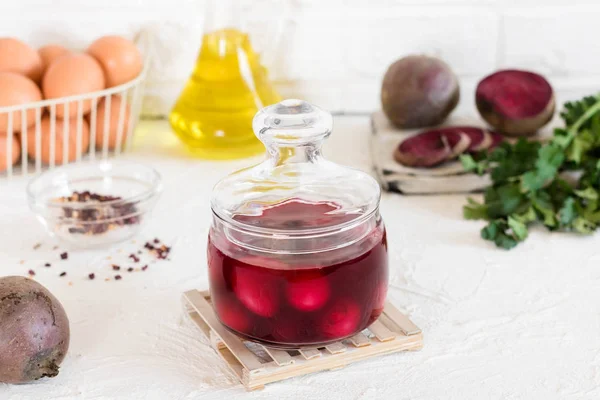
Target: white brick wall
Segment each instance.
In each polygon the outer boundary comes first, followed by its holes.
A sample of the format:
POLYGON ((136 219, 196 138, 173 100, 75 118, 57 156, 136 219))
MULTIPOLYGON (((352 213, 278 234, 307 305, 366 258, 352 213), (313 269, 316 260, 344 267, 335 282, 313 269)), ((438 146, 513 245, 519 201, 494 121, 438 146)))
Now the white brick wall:
MULTIPOLYGON (((461 79, 463 100, 461 106, 464 112, 472 111, 474 86, 481 77, 500 67, 520 67, 544 72, 560 94, 560 101, 600 90, 600 43, 597 26, 600 19, 600 0, 253 0, 244 0, 251 31, 259 44, 270 38, 283 14, 285 22, 280 45, 268 62, 272 77, 284 95, 305 98, 331 110, 351 112, 366 112, 378 107, 381 78, 388 65, 397 58, 410 53, 425 53, 439 56, 449 62, 461 79)), ((22 0, 11 2, 3 0, 0 9, 0 35, 18 36, 35 45, 58 41, 74 47, 83 47, 93 38, 106 33, 118 33, 133 37, 143 28, 152 33, 155 46, 153 68, 149 78, 147 112, 153 114, 167 113, 192 68, 201 39, 203 5, 201 0, 22 0)))

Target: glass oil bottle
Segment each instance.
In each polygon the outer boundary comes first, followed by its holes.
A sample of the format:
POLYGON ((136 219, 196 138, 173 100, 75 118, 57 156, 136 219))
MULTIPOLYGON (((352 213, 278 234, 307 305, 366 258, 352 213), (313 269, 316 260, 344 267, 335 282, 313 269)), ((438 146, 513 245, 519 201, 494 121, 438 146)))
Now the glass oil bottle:
POLYGON ((278 102, 280 97, 268 79, 266 68, 261 65, 259 56, 254 50, 248 33, 242 31, 241 6, 238 0, 207 0, 208 4, 203 37, 201 47, 194 70, 172 110, 169 118, 171 126, 177 135, 196 156, 208 159, 232 159, 245 157, 264 152, 264 147, 252 132, 252 120, 257 111, 264 107, 278 102))

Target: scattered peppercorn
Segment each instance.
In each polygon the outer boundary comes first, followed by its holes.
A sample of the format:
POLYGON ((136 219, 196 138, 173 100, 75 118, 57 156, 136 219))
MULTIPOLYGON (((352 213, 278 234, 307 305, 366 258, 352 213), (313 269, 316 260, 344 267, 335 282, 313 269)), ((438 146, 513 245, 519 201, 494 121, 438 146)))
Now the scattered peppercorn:
POLYGON ((66 276, 68 274, 66 272, 62 272, 62 274, 61 272, 59 276, 62 277, 66 276))
POLYGON ((157 248, 155 248, 155 250, 157 254, 157 258, 162 259, 166 259, 168 256, 171 249, 171 248, 163 244, 161 247, 157 248))
POLYGON ((133 253, 129 255, 129 258, 133 260, 133 261, 137 263, 138 262, 141 260, 133 253))
POLYGON ((156 238, 152 241, 156 244, 160 243, 160 240, 157 238, 156 238))
POLYGON ((130 267, 126 270, 129 272, 133 272, 134 268, 132 267, 130 267))
POLYGON ((121 280, 122 279, 121 275, 116 275, 115 278, 115 280, 121 280))
POLYGON ((64 252, 60 254, 60 258, 63 260, 69 259, 68 258, 68 253, 66 252, 64 252))
POLYGON ((52 266, 51 265, 50 263, 45 263, 44 266, 48 268, 52 266))
POLYGON ((146 271, 148 269, 148 265, 146 265, 141 268, 142 271, 146 271))
POLYGON ((118 271, 122 268, 121 267, 117 265, 114 265, 113 263, 112 268, 113 270, 118 271))
POLYGON ((94 273, 90 273, 88 276, 90 280, 91 280, 95 279, 95 275, 94 273))
POLYGON ((30 269, 28 272, 29 275, 31 276, 35 276, 35 271, 34 271, 30 269))

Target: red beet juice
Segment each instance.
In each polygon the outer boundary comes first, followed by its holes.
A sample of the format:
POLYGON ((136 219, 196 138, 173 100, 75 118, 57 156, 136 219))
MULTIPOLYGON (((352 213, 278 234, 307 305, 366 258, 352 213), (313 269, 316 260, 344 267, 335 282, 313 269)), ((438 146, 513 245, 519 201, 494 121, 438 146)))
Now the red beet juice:
MULTIPOLYGON (((383 224, 377 215, 376 221, 349 229, 361 229, 358 239, 348 244, 342 243, 326 251, 321 251, 329 238, 321 237, 302 242, 300 254, 295 254, 294 250, 275 253, 260 251, 237 244, 227 235, 213 227, 209 236, 208 251, 209 280, 213 305, 217 315, 225 326, 244 338, 277 347, 292 348, 321 345, 354 335, 373 323, 382 312, 387 292, 388 274, 387 241, 383 224), (311 245, 320 251, 310 252, 311 245)), ((245 224, 277 229, 309 229, 313 227, 334 226, 350 221, 348 215, 336 215, 337 206, 329 203, 309 203, 293 199, 267 209, 258 217, 240 216, 234 219, 245 224)))

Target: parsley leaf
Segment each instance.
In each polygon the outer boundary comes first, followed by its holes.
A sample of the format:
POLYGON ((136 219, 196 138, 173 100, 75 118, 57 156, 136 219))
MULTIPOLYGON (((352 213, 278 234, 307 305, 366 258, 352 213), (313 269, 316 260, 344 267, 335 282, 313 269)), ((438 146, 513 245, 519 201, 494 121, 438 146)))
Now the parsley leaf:
POLYGON ((577 211, 575 205, 575 201, 572 197, 568 197, 565 201, 563 205, 560 209, 558 218, 561 225, 566 226, 570 225, 574 221, 577 216, 577 211))
POLYGON ((465 219, 472 220, 487 219, 487 206, 483 204, 477 202, 471 198, 467 198, 468 204, 463 207, 463 215, 465 219))
POLYGON ((530 191, 534 191, 542 188, 545 184, 556 176, 558 169, 564 161, 565 156, 563 150, 557 145, 550 143, 540 148, 538 152, 538 157, 536 161, 534 170, 526 172, 522 177, 522 184, 524 189, 530 191))

